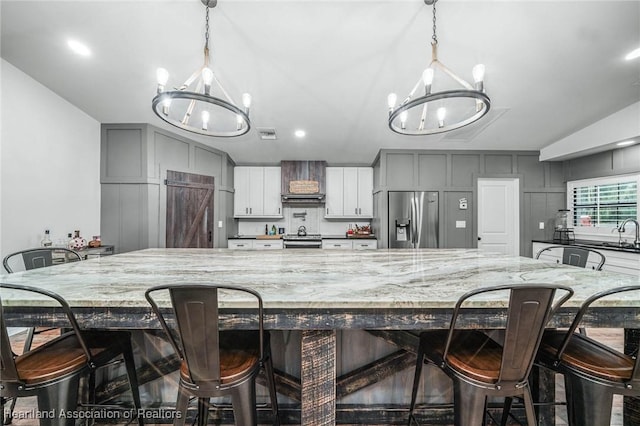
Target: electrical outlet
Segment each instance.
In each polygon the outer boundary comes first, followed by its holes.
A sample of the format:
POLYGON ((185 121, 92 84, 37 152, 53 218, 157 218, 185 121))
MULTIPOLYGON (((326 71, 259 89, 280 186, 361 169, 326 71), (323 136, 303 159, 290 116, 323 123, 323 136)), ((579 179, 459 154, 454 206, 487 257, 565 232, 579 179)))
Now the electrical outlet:
POLYGON ((543 222, 539 222, 539 229, 542 230, 545 228, 545 223, 543 222))
POLYGON ((223 221, 218 221, 218 228, 223 228, 223 221))

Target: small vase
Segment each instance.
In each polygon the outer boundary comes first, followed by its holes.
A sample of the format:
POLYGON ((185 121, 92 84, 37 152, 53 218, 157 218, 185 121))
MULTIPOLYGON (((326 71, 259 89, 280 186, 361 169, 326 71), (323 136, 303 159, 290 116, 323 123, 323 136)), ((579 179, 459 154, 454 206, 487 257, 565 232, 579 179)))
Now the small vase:
POLYGON ((76 229, 74 237, 69 241, 69 243, 68 247, 73 250, 80 250, 86 247, 86 241, 84 238, 80 237, 80 231, 76 229))

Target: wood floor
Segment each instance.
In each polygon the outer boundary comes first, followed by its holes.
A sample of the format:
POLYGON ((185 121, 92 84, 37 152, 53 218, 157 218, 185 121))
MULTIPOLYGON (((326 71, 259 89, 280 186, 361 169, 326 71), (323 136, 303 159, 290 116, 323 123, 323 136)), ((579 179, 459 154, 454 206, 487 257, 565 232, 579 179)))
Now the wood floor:
MULTIPOLYGON (((18 426, 38 426, 39 422, 34 416, 37 410, 37 403, 34 397, 30 398, 19 398, 14 411, 14 419, 11 425, 18 426)), ((588 329, 588 335, 621 351, 623 347, 623 331, 616 329, 588 329)), ((623 426, 622 411, 622 397, 615 396, 612 417, 611 426, 623 426)), ((14 334, 11 339, 14 352, 21 353, 26 332, 14 334)), ((567 426, 566 411, 563 406, 559 406, 556 410, 556 425, 561 426, 567 426)), ((564 395, 564 388, 562 378, 559 374, 556 378, 556 395, 560 401, 564 395)), ((34 340, 34 347, 51 337, 55 332, 49 332, 36 336, 34 340)), ((128 423, 123 421, 115 423, 112 421, 107 424, 119 424, 123 425, 128 423)), ((153 424, 153 421, 145 421, 145 424, 153 424)), ((518 425, 519 423, 513 421, 512 425, 518 425)), ((497 424, 489 421, 489 425, 497 424)), ((8 403, 4 410, 8 410, 8 403)), ((101 424, 99 421, 94 424, 101 424)))

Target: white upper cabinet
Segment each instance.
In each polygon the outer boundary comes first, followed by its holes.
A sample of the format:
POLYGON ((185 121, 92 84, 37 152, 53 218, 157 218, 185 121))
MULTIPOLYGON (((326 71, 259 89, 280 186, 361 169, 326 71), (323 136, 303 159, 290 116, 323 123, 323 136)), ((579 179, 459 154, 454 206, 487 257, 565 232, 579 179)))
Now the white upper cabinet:
POLYGON ((326 195, 325 218, 372 218, 373 214, 373 169, 368 167, 328 167, 326 170, 326 195))
POLYGON ((234 167, 234 186, 235 190, 234 199, 234 217, 282 217, 281 194, 280 195, 281 178, 280 167, 234 167))

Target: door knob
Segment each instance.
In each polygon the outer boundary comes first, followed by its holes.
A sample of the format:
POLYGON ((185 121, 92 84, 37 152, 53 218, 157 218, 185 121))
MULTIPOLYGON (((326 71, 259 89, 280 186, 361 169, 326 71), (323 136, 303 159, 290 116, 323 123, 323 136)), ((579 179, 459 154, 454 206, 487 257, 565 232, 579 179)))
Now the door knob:
POLYGON ((483 238, 479 237, 477 239, 478 241, 482 241, 480 240, 483 238))

